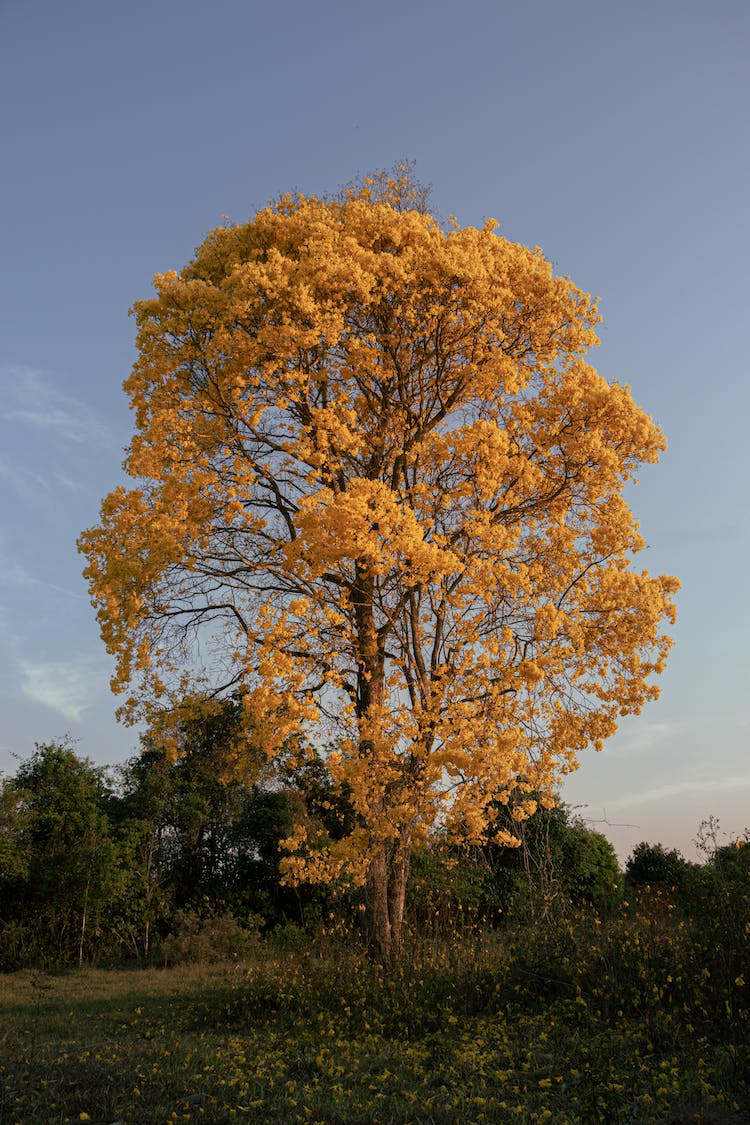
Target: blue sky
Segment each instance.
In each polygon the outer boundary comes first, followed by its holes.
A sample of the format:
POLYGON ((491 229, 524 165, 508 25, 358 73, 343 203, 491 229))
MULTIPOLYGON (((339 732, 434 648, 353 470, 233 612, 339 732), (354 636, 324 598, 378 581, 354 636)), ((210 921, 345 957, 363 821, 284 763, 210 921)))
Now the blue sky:
POLYGON ((109 661, 100 643, 74 544, 79 531, 96 521, 100 499, 117 483, 132 424, 121 384, 134 360, 132 302, 149 294, 153 273, 181 266, 223 214, 241 222, 281 191, 329 192, 358 175, 411 157, 437 211, 475 226, 491 215, 507 237, 542 248, 558 270, 601 298, 602 344, 592 358, 603 375, 630 383, 636 399, 664 428, 670 447, 661 464, 646 470, 631 497, 649 546, 642 565, 682 578, 676 643, 657 704, 626 724, 601 755, 586 755, 563 795, 609 835, 623 856, 642 838, 681 848, 689 856, 699 820, 716 814, 728 833, 750 826, 747 418, 750 413, 747 347, 750 171, 750 8, 744 0, 661 0, 540 2, 385 0, 372 6, 345 0, 276 4, 234 0, 129 0, 128 4, 102 4, 100 0, 0 0, 0 119, 3 159, 0 198, 0 770, 11 774, 36 743, 70 732, 82 753, 103 764, 121 761, 137 749, 137 734, 115 724, 109 661))

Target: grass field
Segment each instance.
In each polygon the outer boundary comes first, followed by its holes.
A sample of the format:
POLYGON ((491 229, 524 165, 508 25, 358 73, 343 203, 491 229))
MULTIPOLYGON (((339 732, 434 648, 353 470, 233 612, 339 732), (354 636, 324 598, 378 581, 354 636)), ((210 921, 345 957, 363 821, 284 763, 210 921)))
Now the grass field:
POLYGON ((87 970, 51 975, 26 971, 0 977, 0 1117, 1 1125, 90 1121, 96 1125, 189 1122, 415 1123, 530 1122, 750 1122, 750 1059, 742 982, 729 989, 698 964, 678 925, 651 933, 624 921, 609 925, 592 920, 462 939, 421 950, 388 974, 367 962, 352 943, 329 941, 288 953, 259 940, 256 955, 244 963, 126 971, 87 970))

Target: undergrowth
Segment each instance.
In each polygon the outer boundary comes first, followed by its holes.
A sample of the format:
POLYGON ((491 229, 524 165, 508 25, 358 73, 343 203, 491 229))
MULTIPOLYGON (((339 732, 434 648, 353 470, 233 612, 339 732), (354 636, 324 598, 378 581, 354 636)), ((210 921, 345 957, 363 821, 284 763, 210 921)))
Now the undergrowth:
POLYGON ((702 927, 684 918, 664 899, 626 907, 610 919, 584 914, 416 945, 402 963, 388 970, 367 961, 345 935, 323 934, 297 950, 259 938, 243 963, 128 972, 90 970, 55 976, 25 972, 0 978, 3 1021, 0 1036, 0 1123, 122 1122, 143 1125, 181 1121, 317 1122, 326 1125, 390 1125, 487 1122, 750 1122, 747 931, 719 945, 710 919, 702 927))

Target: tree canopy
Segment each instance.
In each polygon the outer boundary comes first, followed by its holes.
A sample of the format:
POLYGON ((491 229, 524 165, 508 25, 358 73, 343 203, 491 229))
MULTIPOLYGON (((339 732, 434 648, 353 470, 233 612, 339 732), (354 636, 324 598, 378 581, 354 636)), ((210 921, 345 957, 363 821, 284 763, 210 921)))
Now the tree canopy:
MULTIPOLYGON (((156 276, 156 297, 135 303, 139 356, 125 387, 135 411, 135 432, 125 464, 135 486, 116 489, 103 501, 100 524, 82 535, 80 544, 103 638, 118 662, 113 688, 126 693, 125 716, 162 714, 188 697, 242 695, 248 742, 273 758, 293 736, 334 746, 325 759, 334 783, 345 789, 356 815, 351 833, 322 850, 308 846, 303 825, 288 840, 288 878, 349 878, 362 885, 368 932, 379 953, 397 952, 411 847, 438 820, 478 840, 497 806, 515 789, 546 793, 586 747, 600 747, 622 717, 657 695, 652 676, 664 667, 677 580, 633 568, 633 557, 644 545, 622 491, 644 462, 656 461, 665 441, 653 421, 634 403, 628 386, 601 378, 585 358, 596 338, 597 304, 533 250, 502 238, 491 220, 480 229, 440 223, 423 206, 423 192, 403 168, 390 177, 369 178, 334 199, 287 195, 246 223, 213 230, 184 269, 156 276)), ((532 798, 515 806, 522 817, 535 809, 532 798)))

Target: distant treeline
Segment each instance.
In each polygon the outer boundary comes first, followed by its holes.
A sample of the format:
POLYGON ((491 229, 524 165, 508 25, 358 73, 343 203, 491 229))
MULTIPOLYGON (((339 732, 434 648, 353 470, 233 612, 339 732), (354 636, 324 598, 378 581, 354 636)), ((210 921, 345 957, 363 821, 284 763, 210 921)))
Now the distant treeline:
MULTIPOLYGON (((284 886, 280 873, 280 844, 301 817, 319 839, 335 839, 351 831, 353 811, 344 798, 332 791, 322 760, 315 754, 280 778, 224 780, 221 729, 207 725, 175 759, 164 749, 145 743, 141 753, 116 770, 102 768, 79 756, 67 740, 40 745, 14 776, 0 781, 0 970, 82 964, 165 964, 188 958, 242 956, 260 931, 276 930, 293 942, 296 934, 323 926, 356 929, 357 889, 284 886)), ((498 847, 488 839, 483 846, 461 847, 436 838, 414 852, 408 892, 408 920, 413 932, 434 937, 469 927, 502 926, 509 919, 527 916, 542 919, 568 909, 588 909, 603 914, 620 908, 628 892, 652 886, 669 892, 678 907, 698 917, 730 896, 750 896, 750 844, 718 846, 715 823, 707 822, 703 836, 708 863, 700 866, 658 845, 638 844, 622 874, 611 844, 561 806, 538 811, 518 824, 508 806, 499 809, 499 820, 521 837, 520 848, 498 847)))

